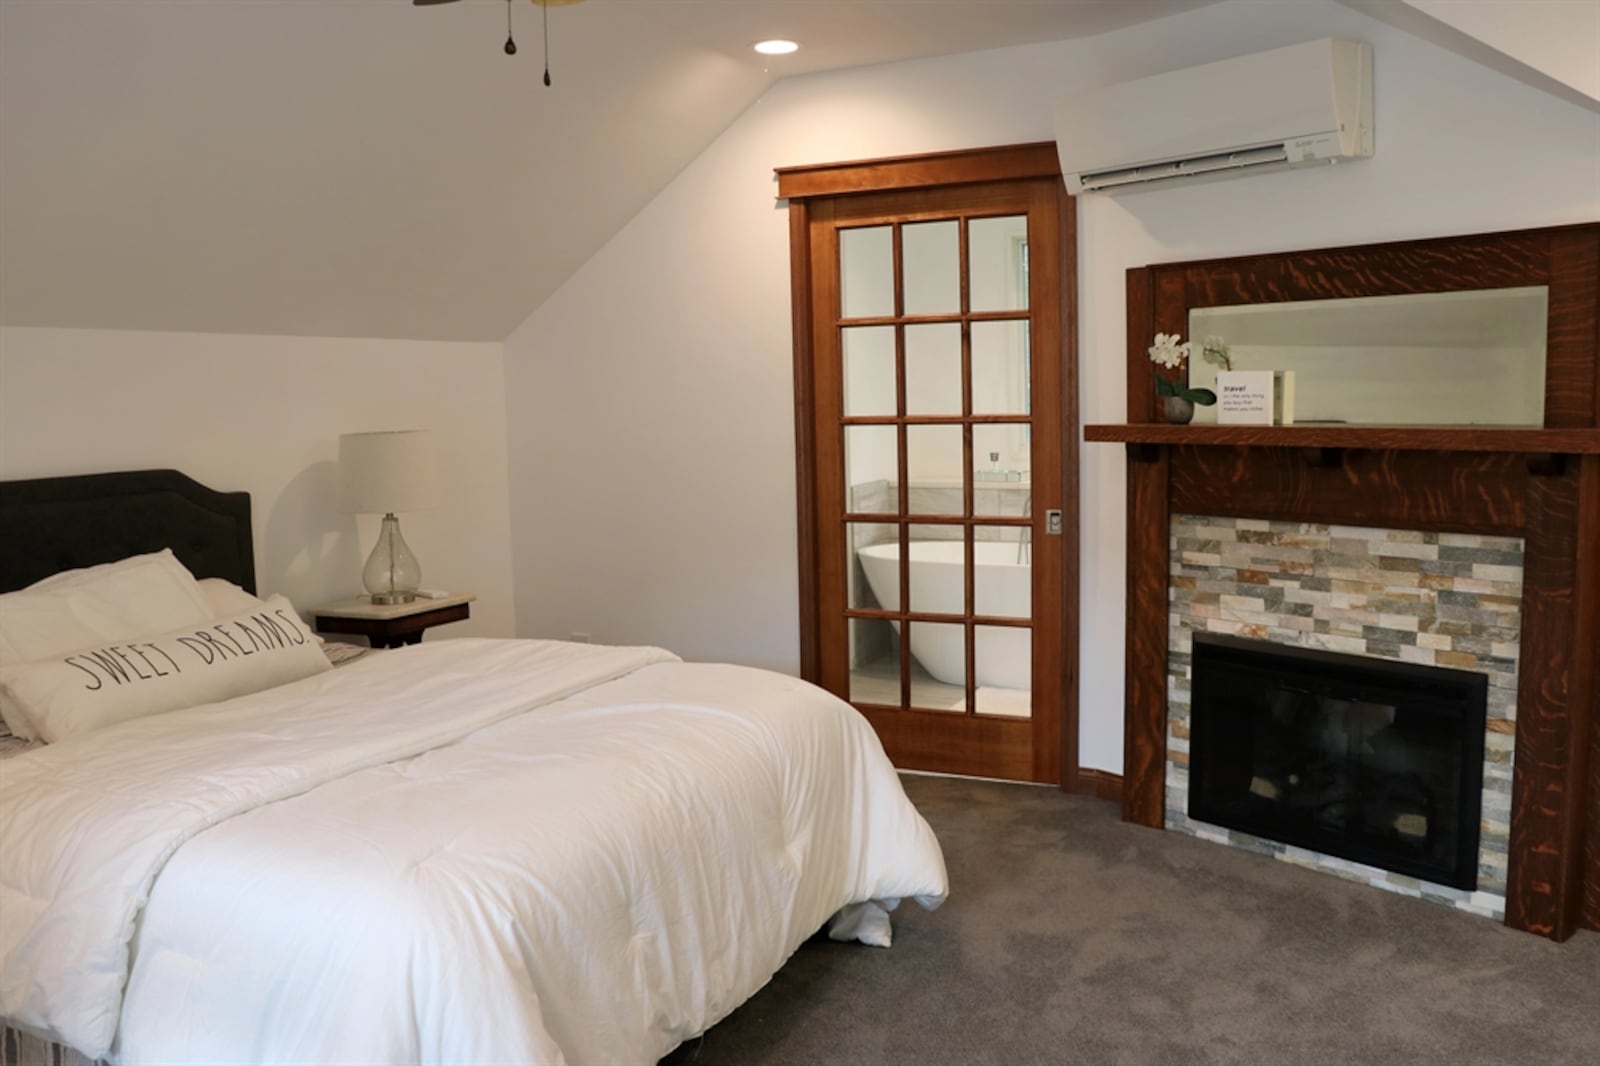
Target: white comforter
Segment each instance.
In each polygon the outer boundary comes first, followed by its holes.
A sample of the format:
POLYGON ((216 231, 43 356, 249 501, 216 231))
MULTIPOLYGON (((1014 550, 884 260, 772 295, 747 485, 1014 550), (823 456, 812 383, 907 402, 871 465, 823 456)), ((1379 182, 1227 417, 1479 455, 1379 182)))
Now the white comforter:
POLYGON ((684 664, 658 649, 611 649, 545 642, 470 640, 421 644, 251 697, 149 718, 6 761, 0 777, 0 1016, 94 1054, 129 1062, 646 1063, 720 1019, 767 981, 799 943, 845 904, 912 897, 934 906, 947 891, 939 845, 906 798, 871 729, 849 706, 795 679, 742 667, 684 664))

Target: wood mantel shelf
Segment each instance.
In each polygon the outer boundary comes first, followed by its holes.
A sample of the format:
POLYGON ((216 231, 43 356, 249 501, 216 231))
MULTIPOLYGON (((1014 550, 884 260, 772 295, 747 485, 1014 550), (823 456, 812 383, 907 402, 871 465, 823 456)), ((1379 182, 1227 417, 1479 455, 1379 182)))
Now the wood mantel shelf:
POLYGON ((1548 454, 1600 454, 1600 429, 1499 426, 1414 426, 1331 424, 1305 424, 1285 426, 1181 425, 1163 423, 1093 424, 1084 427, 1085 441, 1157 445, 1249 447, 1548 454))

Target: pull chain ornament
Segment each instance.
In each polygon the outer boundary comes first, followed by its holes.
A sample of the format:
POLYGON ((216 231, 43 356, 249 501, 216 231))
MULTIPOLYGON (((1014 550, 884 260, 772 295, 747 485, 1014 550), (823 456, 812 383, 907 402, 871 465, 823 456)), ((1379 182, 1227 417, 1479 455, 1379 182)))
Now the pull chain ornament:
MULTIPOLYGON (((544 57, 543 84, 548 88, 553 84, 550 69, 549 55, 550 51, 549 38, 548 8, 553 5, 565 6, 582 2, 582 0, 531 0, 542 10, 543 49, 544 57)), ((512 7, 514 0, 507 0, 507 35, 502 49, 507 56, 515 56, 518 52, 518 47, 514 39, 512 7)), ((436 6, 455 2, 455 0, 411 0, 414 6, 436 6)))
MULTIPOLYGON (((542 21, 544 61, 543 82, 546 87, 552 86, 549 59, 548 3, 535 1, 541 7, 542 21)), ((509 56, 514 56, 519 52, 513 36, 512 21, 512 0, 507 0, 507 36, 504 46, 504 53, 509 56)))
POLYGON ((542 28, 544 48, 544 67, 543 82, 546 87, 550 87, 552 83, 549 67, 549 43, 548 16, 549 4, 541 4, 542 18, 542 28))

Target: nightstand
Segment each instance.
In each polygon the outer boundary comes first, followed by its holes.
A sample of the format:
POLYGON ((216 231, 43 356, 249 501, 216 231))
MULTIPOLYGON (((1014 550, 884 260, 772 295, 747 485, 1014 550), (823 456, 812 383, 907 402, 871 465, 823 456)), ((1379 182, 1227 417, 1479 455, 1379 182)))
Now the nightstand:
POLYGON ((358 597, 327 604, 313 609, 314 628, 320 633, 365 636, 373 648, 391 648, 420 643, 425 630, 434 626, 467 619, 470 614, 469 604, 476 598, 474 594, 457 594, 437 599, 418 598, 411 603, 386 605, 373 604, 368 597, 358 597))

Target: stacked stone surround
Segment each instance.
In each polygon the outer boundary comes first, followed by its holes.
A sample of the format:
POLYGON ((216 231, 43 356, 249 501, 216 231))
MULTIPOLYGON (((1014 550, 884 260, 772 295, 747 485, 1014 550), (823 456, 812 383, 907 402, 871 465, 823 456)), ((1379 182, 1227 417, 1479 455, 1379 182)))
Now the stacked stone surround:
POLYGON ((1172 829, 1497 919, 1504 918, 1521 621, 1523 546, 1520 538, 1174 515, 1170 542, 1168 704, 1165 825, 1172 829), (1192 632, 1196 631, 1229 634, 1286 645, 1479 672, 1489 677, 1477 892, 1468 892, 1193 820, 1187 816, 1192 632))

